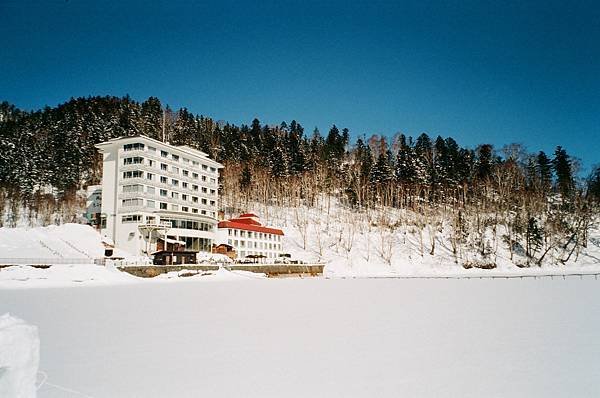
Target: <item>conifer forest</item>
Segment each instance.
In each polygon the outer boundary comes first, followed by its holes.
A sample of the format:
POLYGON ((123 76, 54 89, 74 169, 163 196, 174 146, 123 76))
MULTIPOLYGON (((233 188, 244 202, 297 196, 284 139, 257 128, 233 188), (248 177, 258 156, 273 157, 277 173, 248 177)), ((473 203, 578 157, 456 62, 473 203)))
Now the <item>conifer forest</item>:
MULTIPOLYGON (((6 102, 0 103, 0 222, 9 227, 25 213, 30 219, 43 224, 73 221, 85 202, 80 189, 101 182, 102 160, 94 145, 119 136, 144 135, 176 145, 188 145, 204 152, 224 165, 220 180, 222 205, 241 210, 250 203, 310 209, 319 208, 326 212, 332 201, 352 214, 366 214, 370 226, 392 231, 399 225, 409 223, 417 230, 429 229, 429 236, 449 230, 448 239, 456 255, 466 248, 485 258, 499 244, 527 259, 525 266, 540 264, 551 251, 559 262, 566 263, 588 244, 588 232, 596 224, 600 198, 600 168, 595 167, 589 175, 581 176, 578 160, 559 145, 553 153, 531 152, 520 144, 507 143, 501 148, 483 142, 475 148, 463 147, 451 137, 432 137, 425 133, 413 138, 399 133, 393 136, 361 135, 335 124, 327 131, 307 130, 295 120, 275 125, 262 124, 257 118, 240 126, 192 113, 185 108, 173 110, 153 96, 140 103, 128 97, 106 97, 74 98, 60 105, 35 111, 23 111, 6 102), (404 220, 389 216, 389 209, 400 209, 411 215, 404 220)), ((435 254, 434 239, 425 251, 435 254)))

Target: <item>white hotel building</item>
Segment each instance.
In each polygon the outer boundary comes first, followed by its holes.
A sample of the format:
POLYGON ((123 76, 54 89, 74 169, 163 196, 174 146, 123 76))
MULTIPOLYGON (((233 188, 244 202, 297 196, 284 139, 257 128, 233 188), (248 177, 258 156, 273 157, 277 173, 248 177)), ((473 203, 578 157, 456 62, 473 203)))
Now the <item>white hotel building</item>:
POLYGON ((103 155, 102 204, 101 234, 113 240, 115 246, 135 255, 147 255, 160 250, 210 251, 215 239, 218 205, 218 172, 223 166, 200 151, 187 146, 174 146, 143 136, 116 138, 96 145, 103 155))

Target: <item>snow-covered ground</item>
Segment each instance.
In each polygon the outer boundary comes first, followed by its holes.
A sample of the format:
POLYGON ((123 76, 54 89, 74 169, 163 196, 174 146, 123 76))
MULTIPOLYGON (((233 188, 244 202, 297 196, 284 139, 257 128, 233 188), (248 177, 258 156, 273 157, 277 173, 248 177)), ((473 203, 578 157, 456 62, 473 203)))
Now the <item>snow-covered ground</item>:
MULTIPOLYGON (((70 223, 59 225, 53 225, 45 227, 36 227, 0 228, 0 259, 22 258, 55 259, 59 262, 63 260, 80 260, 88 262, 95 258, 102 258, 104 254, 104 247, 102 243, 100 234, 90 226, 70 223)), ((118 257, 131 257, 127 252, 116 249, 114 255, 118 257)))
POLYGON ((405 277, 466 276, 502 276, 558 274, 600 273, 600 226, 596 225, 590 232, 587 248, 577 252, 564 264, 552 256, 553 252, 546 256, 541 268, 533 263, 529 268, 520 268, 516 264, 526 264, 524 253, 515 252, 511 261, 508 245, 503 241, 504 228, 500 225, 495 236, 490 233, 485 238, 490 247, 491 254, 485 260, 478 255, 477 250, 460 247, 460 258, 454 255, 451 240, 452 227, 442 220, 437 220, 437 226, 428 225, 419 215, 405 210, 389 208, 369 213, 360 212, 332 203, 331 208, 292 208, 257 205, 251 210, 258 214, 269 224, 284 229, 283 249, 294 257, 311 262, 322 262, 326 264, 325 275, 332 277, 344 277, 401 276, 405 277), (462 268, 465 262, 495 263, 496 269, 462 268), (380 228, 381 222, 394 224, 394 228, 380 228), (429 254, 434 246, 434 255, 429 254))
POLYGON ((61 289, 0 290, 0 314, 9 312, 38 327, 41 349, 39 383, 47 377, 37 395, 42 398, 65 397, 394 397, 600 397, 600 342, 597 337, 600 331, 600 282, 591 277, 570 279, 449 280, 349 279, 252 279, 220 281, 213 283, 158 283, 61 289))
MULTIPOLYGON (((512 261, 504 238, 501 224, 496 234, 485 237, 491 254, 485 259, 478 257, 477 250, 460 247, 458 257, 452 249, 451 226, 440 220, 435 228, 423 223, 419 215, 398 209, 385 209, 368 213, 354 211, 334 203, 328 208, 293 208, 253 205, 249 210, 259 214, 265 223, 284 229, 283 249, 295 259, 311 262, 325 262, 324 276, 329 277, 442 277, 595 274, 600 273, 600 227, 591 229, 587 248, 578 251, 564 264, 550 253, 540 267, 519 268, 516 264, 524 264, 526 260, 522 252, 514 251, 512 261), (463 264, 468 261, 494 263, 495 269, 463 269, 463 264), (394 228, 380 228, 384 224, 394 225, 394 228)), ((104 249, 99 233, 90 227, 76 224, 65 224, 58 226, 27 228, 0 228, 0 264, 11 264, 11 259, 28 258, 39 258, 57 263, 47 270, 21 266, 0 269, 0 288, 141 283, 148 281, 125 274, 109 266, 105 268, 90 264, 94 258, 103 257, 104 249)), ((215 264, 226 264, 230 259, 221 255, 201 254, 198 259, 215 264)), ((117 249, 114 255, 125 258, 125 263, 139 264, 142 260, 117 249)), ((209 277, 191 277, 198 281, 231 276, 231 273, 218 273, 209 277)), ((158 279, 171 280, 184 280, 172 274, 158 279)))

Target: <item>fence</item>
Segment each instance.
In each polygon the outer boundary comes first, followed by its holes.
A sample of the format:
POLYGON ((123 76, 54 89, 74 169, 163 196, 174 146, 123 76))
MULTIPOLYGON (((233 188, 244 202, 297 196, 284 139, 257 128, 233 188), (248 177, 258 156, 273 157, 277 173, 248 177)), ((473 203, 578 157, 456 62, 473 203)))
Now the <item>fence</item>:
POLYGON ((0 258, 0 266, 23 265, 63 265, 86 264, 95 264, 97 259, 87 258, 0 258))

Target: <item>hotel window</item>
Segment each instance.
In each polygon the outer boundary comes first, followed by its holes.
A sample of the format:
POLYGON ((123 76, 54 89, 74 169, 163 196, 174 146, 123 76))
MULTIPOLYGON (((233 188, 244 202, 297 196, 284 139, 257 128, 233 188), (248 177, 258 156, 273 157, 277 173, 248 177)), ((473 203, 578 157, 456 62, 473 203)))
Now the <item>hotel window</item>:
POLYGON ((141 157, 137 157, 131 157, 125 158, 123 159, 124 165, 138 164, 142 164, 144 159, 141 157))
POLYGON ((136 171, 131 171, 123 172, 123 177, 124 179, 133 178, 142 178, 143 176, 143 172, 138 170, 134 170, 136 171))
POLYGON ((199 164, 199 162, 195 161, 194 161, 191 163, 195 166, 198 166, 199 164))
POLYGON ((249 231, 248 234, 248 238, 253 238, 253 232, 249 231))
POLYGON ((151 167, 155 166, 154 165, 154 161, 150 159, 148 161, 148 165, 151 167))
POLYGON ((198 173, 193 173, 192 175, 193 179, 198 179, 199 176, 198 173))
POLYGON ((162 171, 167 171, 168 169, 168 165, 163 163, 162 164, 161 162, 160 167, 162 171))
POLYGON ((179 206, 175 204, 172 204, 171 206, 171 210, 173 211, 177 211, 179 210, 179 206))
POLYGON ((142 218, 141 215, 124 215, 126 216, 122 216, 122 223, 129 223, 136 222, 140 222, 142 218))
POLYGON ((211 200, 210 202, 210 206, 215 206, 215 201, 211 200))
POLYGON ((138 192, 143 192, 143 185, 135 184, 137 185, 125 185, 122 187, 122 191, 125 193, 138 192))
POLYGON ((232 230, 230 229, 228 229, 228 235, 231 236, 232 234, 232 230))
POLYGON ((167 203, 162 202, 159 204, 159 208, 162 210, 167 210, 167 203))
POLYGON ((161 150, 161 157, 166 158, 168 157, 168 152, 161 150))
POLYGON ((155 201, 153 200, 147 200, 147 207, 151 208, 155 208, 155 201))
POLYGON ((182 170, 182 172, 183 176, 188 177, 189 175, 189 171, 185 170, 182 170))
POLYGON ((210 192, 211 195, 215 195, 216 193, 217 192, 213 189, 211 189, 210 192))
POLYGON ((134 143, 132 144, 125 144, 123 148, 124 151, 141 150, 145 149, 144 148, 144 144, 140 143, 134 143))
POLYGON ((192 202, 194 203, 198 203, 198 197, 194 196, 192 198, 192 202))
POLYGON ((181 210, 184 212, 189 212, 189 208, 184 206, 183 206, 181 210))
POLYGON ((216 180, 213 178, 211 178, 210 181, 211 184, 214 185, 216 184, 216 180))
POLYGON ((156 152, 156 148, 151 146, 149 146, 148 149, 148 151, 152 152, 156 152))
POLYGON ((151 181, 154 179, 154 175, 151 173, 147 173, 146 176, 147 179, 151 181))
POLYGON ((179 186, 179 181, 174 179, 172 179, 172 182, 171 180, 173 186, 179 186))
POLYGON ((197 214, 198 213, 198 209, 196 208, 192 208, 192 213, 197 214))
POLYGON ((175 199, 179 199, 179 194, 176 192, 172 192, 171 195, 172 198, 175 199))
POLYGON ((203 205, 206 205, 207 204, 207 200, 203 198, 201 201, 203 205))
POLYGON ((156 219, 154 216, 147 216, 146 219, 147 223, 150 224, 154 224, 156 219))
POLYGON ((201 210, 201 214, 204 215, 206 215, 206 211, 205 210, 201 210))
POLYGON ((198 191, 198 185, 192 185, 193 192, 194 191, 198 191))
POLYGON ((179 161, 179 156, 174 154, 172 156, 172 160, 175 161, 179 161))
POLYGON ((189 199, 188 195, 184 194, 182 194, 182 200, 187 201, 188 201, 188 197, 189 199))
POLYGON ((183 159, 183 163, 185 164, 189 164, 190 161, 188 160, 190 159, 184 158, 183 159))
POLYGON ((147 193, 153 195, 155 194, 155 188, 150 186, 148 186, 147 189, 147 193))
POLYGON ((164 197, 168 196, 168 191, 164 189, 160 189, 160 196, 164 197))
POLYGON ((179 168, 175 166, 172 166, 172 173, 177 174, 179 174, 179 168))
POLYGON ((202 170, 206 170, 209 168, 205 165, 202 165, 202 170))
POLYGON ((240 247, 245 247, 245 241, 244 240, 240 240, 240 247))
POLYGON ((235 228, 234 231, 234 236, 238 237, 236 236, 238 236, 238 232, 235 228))
POLYGON ((182 182, 182 188, 187 189, 188 187, 188 183, 186 182, 182 182))
POLYGON ((143 204, 143 199, 136 198, 134 199, 124 199, 122 200, 122 204, 124 207, 137 206, 142 206, 143 204))
POLYGON ((205 182, 207 181, 207 177, 203 175, 202 177, 202 181, 205 182))
POLYGON ((240 235, 241 237, 245 237, 246 235, 245 231, 240 231, 240 235))
POLYGON ((213 174, 214 173, 216 172, 216 168, 212 167, 211 166, 210 170, 213 174))
POLYGON ((207 188, 203 187, 202 187, 202 191, 203 193, 207 193, 207 188))
POLYGON ((167 184, 167 177, 161 176, 160 178, 160 182, 164 184, 167 184))

